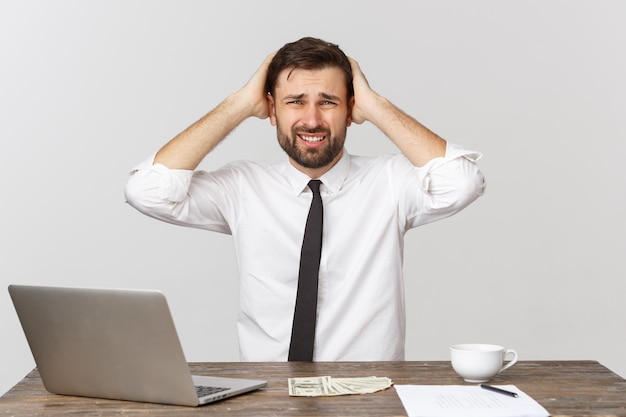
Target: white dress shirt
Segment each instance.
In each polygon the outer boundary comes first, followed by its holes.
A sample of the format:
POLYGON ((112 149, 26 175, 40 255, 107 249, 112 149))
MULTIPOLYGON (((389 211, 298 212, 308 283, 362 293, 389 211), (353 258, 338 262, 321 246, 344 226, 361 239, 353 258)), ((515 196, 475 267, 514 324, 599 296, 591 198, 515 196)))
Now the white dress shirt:
MULTIPOLYGON (((324 208, 324 228, 319 280, 318 309, 314 361, 370 361, 405 360, 405 309, 403 279, 403 241, 406 230, 452 215, 484 193, 484 179, 475 162, 481 155, 448 143, 445 157, 437 158, 420 168, 414 167, 402 154, 373 157, 351 156, 345 150, 339 162, 321 178, 321 192, 324 208)), ((240 308, 238 330, 241 359, 245 361, 287 361, 296 295, 300 253, 306 219, 313 194, 307 186, 310 178, 293 167, 287 160, 274 164, 245 161, 231 163, 213 172, 172 170, 149 159, 132 171, 125 190, 128 203, 145 214, 171 223, 231 234, 234 240, 240 279, 240 308)))

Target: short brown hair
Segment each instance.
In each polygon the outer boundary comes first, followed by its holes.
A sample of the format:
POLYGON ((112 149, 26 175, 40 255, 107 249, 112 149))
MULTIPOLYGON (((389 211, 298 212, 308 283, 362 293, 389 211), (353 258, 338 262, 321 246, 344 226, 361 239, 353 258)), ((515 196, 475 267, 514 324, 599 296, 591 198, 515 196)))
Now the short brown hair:
POLYGON ((266 83, 265 87, 267 92, 274 94, 277 80, 280 72, 287 68, 296 69, 314 70, 330 67, 337 67, 344 73, 347 91, 349 100, 354 94, 353 84, 352 81, 353 77, 351 65, 349 60, 342 50, 336 45, 316 38, 306 37, 297 41, 285 44, 281 49, 279 49, 269 65, 266 83))

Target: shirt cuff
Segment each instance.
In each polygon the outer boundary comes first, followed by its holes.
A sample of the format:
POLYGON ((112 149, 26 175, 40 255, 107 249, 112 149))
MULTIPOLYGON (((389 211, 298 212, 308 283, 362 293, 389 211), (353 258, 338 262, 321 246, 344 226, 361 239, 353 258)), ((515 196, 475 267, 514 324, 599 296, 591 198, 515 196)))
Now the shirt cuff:
POLYGON ((181 202, 187 197, 192 178, 194 171, 190 170, 171 169, 162 164, 154 163, 155 154, 154 154, 136 166, 130 171, 130 175, 139 175, 139 174, 157 187, 159 198, 165 201, 174 202, 181 202))
POLYGON ((459 145, 447 142, 446 145, 446 151, 444 156, 435 158, 430 161, 421 167, 416 167, 419 183, 423 191, 428 192, 431 186, 431 177, 430 173, 435 170, 448 164, 449 162, 459 158, 464 158, 473 163, 477 161, 482 157, 482 153, 465 149, 459 145))
POLYGON ((476 151, 466 150, 459 145, 455 144, 447 143, 446 149, 446 153, 444 157, 445 161, 449 161, 460 157, 464 157, 468 159, 473 162, 479 161, 478 160, 483 157, 482 153, 476 151))

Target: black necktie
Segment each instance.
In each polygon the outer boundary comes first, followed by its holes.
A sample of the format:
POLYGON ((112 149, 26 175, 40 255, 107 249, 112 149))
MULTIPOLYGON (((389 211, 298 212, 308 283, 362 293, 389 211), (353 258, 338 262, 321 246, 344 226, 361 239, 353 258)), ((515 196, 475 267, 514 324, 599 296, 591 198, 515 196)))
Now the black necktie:
POLYGON ((311 180, 308 185, 313 192, 313 196, 305 228, 301 254, 297 293, 288 361, 312 361, 315 333, 318 289, 318 278, 322 244, 323 208, 319 189, 321 180, 311 180))

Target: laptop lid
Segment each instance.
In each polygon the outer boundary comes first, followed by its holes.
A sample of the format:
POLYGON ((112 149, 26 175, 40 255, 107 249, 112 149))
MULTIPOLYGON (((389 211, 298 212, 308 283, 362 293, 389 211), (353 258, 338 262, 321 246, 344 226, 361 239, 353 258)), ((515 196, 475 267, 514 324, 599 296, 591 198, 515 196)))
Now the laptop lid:
POLYGON ((266 381, 213 377, 191 376, 165 296, 159 291, 147 290, 97 289, 10 285, 9 292, 45 387, 51 393, 79 396, 193 406, 205 404, 266 386, 266 381), (226 388, 199 398, 195 385, 226 388))

